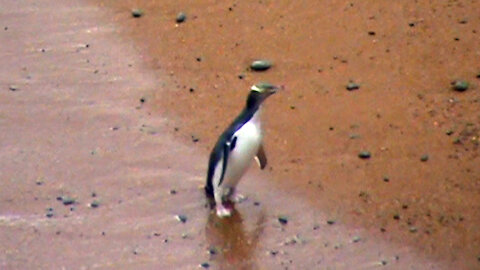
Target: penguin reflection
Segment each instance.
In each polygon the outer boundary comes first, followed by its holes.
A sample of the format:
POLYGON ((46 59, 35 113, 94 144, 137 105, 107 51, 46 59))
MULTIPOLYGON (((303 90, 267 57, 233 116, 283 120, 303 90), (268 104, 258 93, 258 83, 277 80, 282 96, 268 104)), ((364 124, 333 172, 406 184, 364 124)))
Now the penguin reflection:
POLYGON ((261 212, 255 225, 255 228, 250 232, 247 231, 241 214, 233 207, 231 218, 225 219, 220 218, 214 213, 210 213, 205 229, 206 237, 212 256, 212 260, 218 263, 219 269, 257 269, 255 261, 255 250, 257 246, 259 238, 263 231, 265 219, 265 214, 261 212))

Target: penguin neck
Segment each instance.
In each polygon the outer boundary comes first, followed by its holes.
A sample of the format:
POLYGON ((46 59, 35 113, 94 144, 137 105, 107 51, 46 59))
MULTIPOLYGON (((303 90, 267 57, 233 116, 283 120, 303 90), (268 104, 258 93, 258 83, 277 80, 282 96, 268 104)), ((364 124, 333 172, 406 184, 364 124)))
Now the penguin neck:
POLYGON ((260 120, 262 112, 262 106, 259 106, 253 113, 252 118, 251 116, 250 122, 252 122, 253 123, 259 127, 260 127, 260 122, 261 124, 260 120))

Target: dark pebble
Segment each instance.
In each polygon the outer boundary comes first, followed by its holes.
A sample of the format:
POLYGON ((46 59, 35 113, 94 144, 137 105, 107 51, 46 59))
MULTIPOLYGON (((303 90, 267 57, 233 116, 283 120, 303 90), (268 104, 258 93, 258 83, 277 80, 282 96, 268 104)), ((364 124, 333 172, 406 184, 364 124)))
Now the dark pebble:
POLYGON ((329 225, 333 225, 337 222, 334 220, 327 220, 327 224, 329 225))
POLYGON ((196 57, 196 61, 199 62, 203 61, 202 60, 202 58, 200 57, 196 57))
POLYGON ((469 87, 469 83, 467 81, 463 80, 456 80, 451 83, 453 91, 454 90, 460 92, 466 91, 469 87))
POLYGON ((192 141, 192 142, 197 143, 199 140, 199 138, 193 135, 191 135, 192 141))
POLYGON ((283 225, 286 225, 288 222, 288 218, 285 216, 279 216, 278 219, 279 223, 283 225))
POLYGON ((400 219, 400 215, 398 214, 394 214, 393 217, 393 219, 398 220, 400 219))
POLYGON ((480 79, 480 74, 479 72, 476 76, 476 78, 480 79))
POLYGON ((453 134, 454 132, 454 131, 450 129, 448 130, 447 130, 445 134, 449 136, 453 134))
POLYGON ((238 77, 240 80, 244 79, 245 77, 245 75, 243 74, 239 74, 238 77))
POLYGON ((370 31, 369 30, 368 35, 372 36, 376 35, 376 32, 372 31, 370 31))
POLYGON ((185 13, 183 12, 179 12, 176 17, 176 22, 179 23, 183 23, 186 19, 187 17, 185 13))
POLYGON ((94 192, 92 192, 91 195, 91 197, 96 197, 98 195, 94 192))
POLYGON ((209 248, 208 252, 210 255, 214 255, 218 253, 218 251, 216 247, 213 246, 209 248))
POLYGON ((428 161, 429 157, 427 154, 425 154, 421 156, 420 160, 423 162, 424 162, 428 161))
POLYGON ((270 68, 272 65, 271 61, 267 60, 255 60, 257 61, 253 61, 250 66, 252 70, 257 71, 264 71, 270 68))
POLYGON ((91 204, 90 202, 90 207, 93 208, 98 208, 100 206, 100 202, 98 200, 94 200, 91 204))
POLYGON ((76 202, 74 198, 66 196, 62 197, 61 196, 62 203, 65 205, 71 205, 75 203, 76 202))
POLYGON ((18 90, 18 86, 14 85, 10 85, 9 88, 10 91, 17 91, 18 90))
POLYGON ((356 83, 352 82, 351 82, 346 85, 346 89, 349 91, 358 90, 360 87, 360 85, 356 83))
POLYGON ((183 223, 186 223, 187 219, 188 218, 184 215, 177 215, 176 218, 177 220, 183 223))
POLYGON ((388 176, 383 176, 383 181, 385 182, 389 182, 390 180, 388 176))
POLYGON ((53 209, 54 208, 48 208, 46 213, 46 217, 49 218, 53 217, 54 216, 53 209))
POLYGON ((362 159, 369 159, 371 157, 371 153, 368 151, 361 151, 360 153, 359 151, 358 157, 362 159))
POLYGON ((172 195, 178 194, 177 193, 177 191, 175 189, 171 189, 169 193, 172 195))
POLYGON ((206 262, 202 263, 200 265, 201 268, 205 268, 206 269, 210 267, 210 264, 206 262))
POLYGON ((142 99, 141 97, 139 101, 142 103, 145 103, 146 99, 142 97, 142 99))
POLYGON ((144 15, 144 11, 141 9, 136 8, 138 9, 133 9, 132 11, 132 15, 134 18, 138 18, 143 16, 144 15))
POLYGON ((190 88, 189 91, 191 93, 192 93, 196 90, 194 88, 190 88))

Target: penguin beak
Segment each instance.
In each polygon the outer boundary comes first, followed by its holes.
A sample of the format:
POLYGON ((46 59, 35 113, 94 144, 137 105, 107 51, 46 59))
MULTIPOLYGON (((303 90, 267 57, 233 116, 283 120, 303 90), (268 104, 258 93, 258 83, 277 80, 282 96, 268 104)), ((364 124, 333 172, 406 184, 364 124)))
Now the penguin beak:
POLYGON ((280 88, 276 86, 272 86, 274 87, 269 88, 267 92, 267 96, 269 96, 275 94, 279 89, 280 88))

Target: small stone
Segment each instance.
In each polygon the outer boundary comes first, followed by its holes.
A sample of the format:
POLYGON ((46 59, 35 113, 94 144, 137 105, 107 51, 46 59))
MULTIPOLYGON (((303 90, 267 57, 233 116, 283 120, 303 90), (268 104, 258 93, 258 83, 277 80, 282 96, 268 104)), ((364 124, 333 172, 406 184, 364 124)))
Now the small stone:
POLYGON ((182 223, 186 223, 187 219, 188 218, 184 215, 176 215, 175 218, 182 223))
POLYGON ((168 192, 172 195, 178 194, 176 193, 178 192, 174 189, 172 189, 168 192))
POLYGON ((192 142, 197 143, 200 139, 197 137, 193 135, 191 135, 192 141, 192 142))
POLYGON ((327 220, 327 224, 329 225, 333 225, 337 222, 335 220, 331 219, 329 220, 327 220))
POLYGON ((389 182, 390 180, 388 176, 383 176, 383 181, 385 182, 389 182))
POLYGON ((208 250, 208 254, 213 255, 218 254, 218 251, 216 247, 214 246, 210 247, 208 250))
POLYGON ((454 134, 454 130, 450 129, 446 131, 445 134, 449 136, 453 134, 454 134))
POLYGON ((53 217, 54 216, 53 209, 54 208, 48 208, 46 213, 46 217, 49 218, 53 217))
POLYGON ((98 208, 100 205, 100 201, 98 200, 94 200, 94 201, 90 203, 90 207, 93 208, 98 208))
POLYGON ((245 75, 243 74, 239 74, 238 77, 240 80, 244 79, 245 77, 245 75))
POLYGON ((187 17, 185 13, 183 12, 179 12, 176 17, 176 22, 179 23, 183 23, 186 19, 187 17))
POLYGON ((75 203, 77 201, 74 198, 66 196, 62 196, 64 197, 61 197, 61 200, 64 205, 71 205, 75 203))
POLYGON ((376 34, 376 32, 374 31, 368 31, 368 35, 373 36, 377 35, 376 34))
POLYGON ((139 101, 142 103, 145 103, 146 99, 143 97, 141 98, 140 99, 139 101))
POLYGON ((206 269, 210 267, 210 264, 207 262, 203 262, 205 263, 201 263, 200 266, 201 268, 205 268, 206 269))
POLYGON ((19 89, 18 86, 14 85, 10 85, 9 88, 10 91, 17 91, 19 89))
POLYGON ((460 92, 466 91, 469 87, 469 83, 467 81, 463 80, 456 80, 451 83, 452 85, 453 90, 460 92))
POLYGON ((353 243, 357 243, 361 241, 361 237, 358 236, 354 236, 352 240, 353 243))
POLYGON ((412 233, 414 233, 418 231, 418 230, 415 226, 411 226, 410 228, 409 226, 409 231, 412 233))
POLYGON ((264 71, 268 69, 272 66, 272 62, 268 60, 256 60, 251 63, 250 68, 255 71, 264 71))
POLYGON ((371 153, 368 151, 360 151, 358 155, 359 158, 364 159, 369 159, 371 157, 371 153))
POLYGON ((288 218, 285 216, 279 216, 278 219, 279 223, 283 225, 286 225, 288 222, 288 218))
POLYGON ((137 9, 133 9, 131 13, 134 18, 139 18, 143 16, 144 15, 144 11, 142 9, 136 8, 137 9))
POLYGON ((356 83, 352 82, 350 82, 346 85, 346 89, 349 91, 351 91, 356 90, 360 88, 360 85, 356 83))
POLYGON ((429 157, 429 155, 427 154, 425 154, 421 156, 420 159, 423 163, 424 162, 428 161, 429 157))

